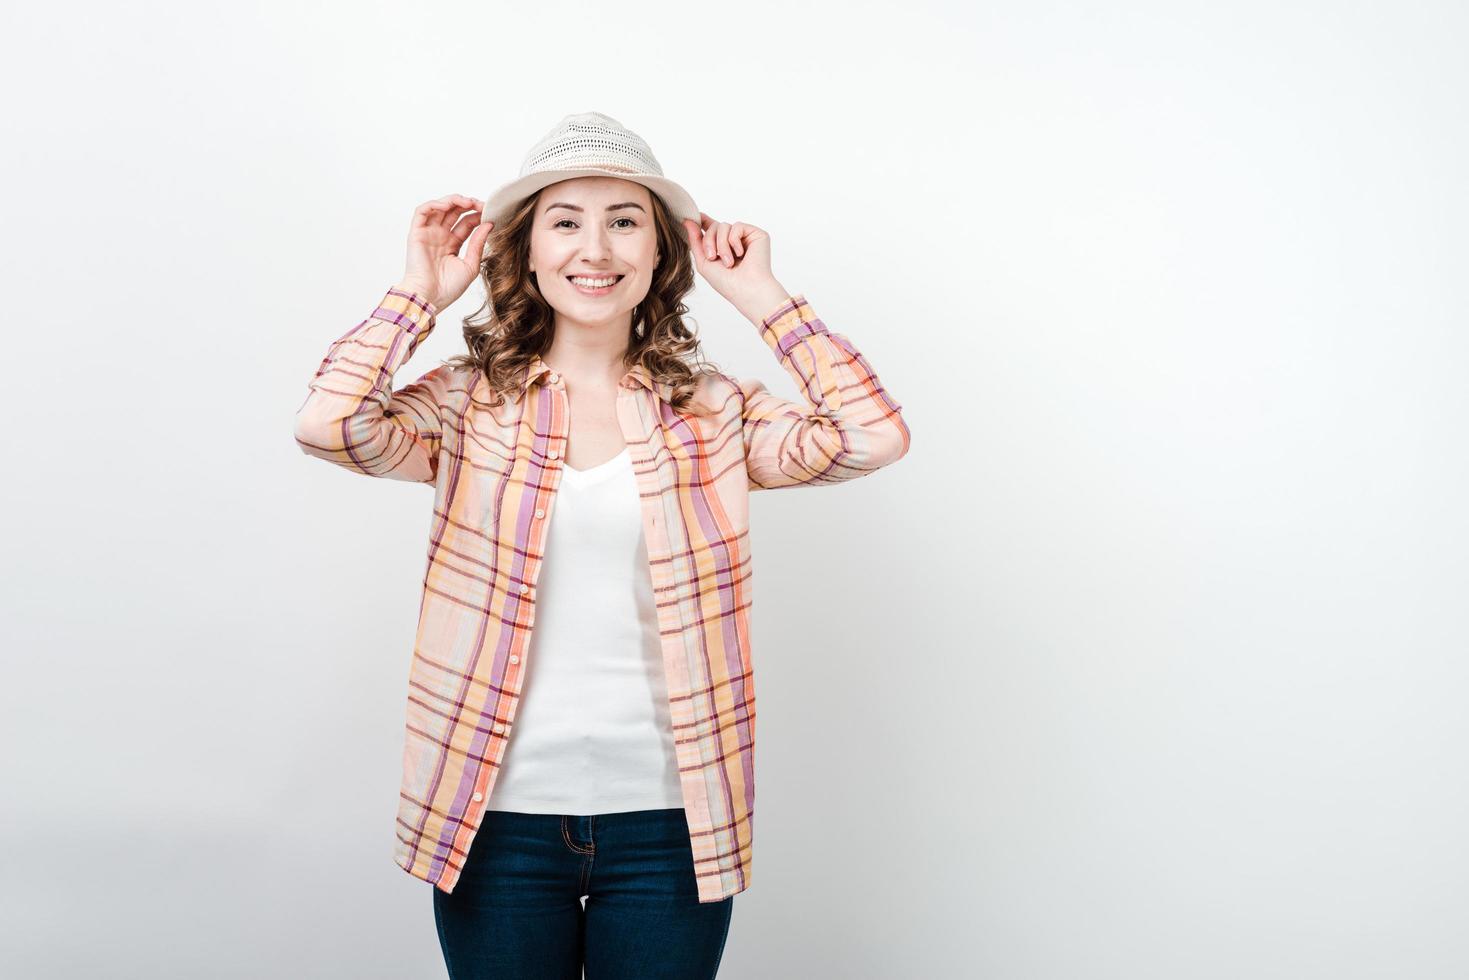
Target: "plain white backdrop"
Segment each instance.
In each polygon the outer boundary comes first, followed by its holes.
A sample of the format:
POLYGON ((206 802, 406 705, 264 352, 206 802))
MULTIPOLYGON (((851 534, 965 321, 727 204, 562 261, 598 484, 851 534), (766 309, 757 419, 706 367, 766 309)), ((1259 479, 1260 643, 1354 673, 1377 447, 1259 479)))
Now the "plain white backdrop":
MULTIPOLYGON (((1469 803, 1466 317, 1469 15, 1456 3, 747 3, 732 4, 276 3, 28 6, 4 14, 6 351, 4 525, 0 973, 9 978, 423 978, 443 976, 427 885, 392 862, 403 714, 432 489, 351 475, 299 453, 292 418, 329 343, 363 317, 401 274, 407 223, 417 203, 452 192, 484 197, 563 114, 601 110, 639 132, 706 213, 768 230, 776 276, 861 349, 910 422, 912 452, 895 466, 846 486, 757 493, 753 500, 759 764, 753 885, 737 897, 721 978, 982 978, 1038 980, 1458 978, 1469 974, 1469 803)), ((794 398, 795 388, 746 321, 703 282, 689 300, 709 360, 794 398)), ((459 325, 482 295, 474 284, 395 380, 399 386, 464 347, 459 325)))

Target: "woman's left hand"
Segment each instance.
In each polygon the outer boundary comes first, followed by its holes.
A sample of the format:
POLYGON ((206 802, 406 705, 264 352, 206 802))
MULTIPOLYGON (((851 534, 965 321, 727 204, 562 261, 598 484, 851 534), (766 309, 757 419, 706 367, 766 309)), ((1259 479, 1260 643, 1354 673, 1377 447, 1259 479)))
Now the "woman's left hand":
POLYGON ((775 279, 771 270, 769 236, 764 230, 745 222, 726 223, 717 221, 700 211, 701 225, 688 218, 682 221, 694 257, 696 268, 709 284, 733 305, 748 316, 761 314, 775 296, 777 302, 786 296, 785 291, 775 279))

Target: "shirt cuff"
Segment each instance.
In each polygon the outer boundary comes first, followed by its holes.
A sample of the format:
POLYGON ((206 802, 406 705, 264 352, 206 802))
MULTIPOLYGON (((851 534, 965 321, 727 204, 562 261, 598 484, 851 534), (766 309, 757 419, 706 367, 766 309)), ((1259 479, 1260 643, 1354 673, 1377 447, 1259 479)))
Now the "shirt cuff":
POLYGON ((415 292, 406 291, 395 287, 389 289, 372 314, 373 318, 393 323, 412 335, 425 332, 432 326, 438 311, 427 297, 415 292))
POLYGON ((777 355, 783 357, 804 338, 811 335, 828 333, 828 329, 816 315, 803 294, 796 294, 763 319, 760 332, 763 339, 777 355))

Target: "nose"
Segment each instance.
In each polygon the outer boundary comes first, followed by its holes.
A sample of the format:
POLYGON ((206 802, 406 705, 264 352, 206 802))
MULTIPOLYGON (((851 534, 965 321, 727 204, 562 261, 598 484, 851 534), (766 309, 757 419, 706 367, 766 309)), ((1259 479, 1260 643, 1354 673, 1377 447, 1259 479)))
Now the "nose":
POLYGON ((581 251, 584 259, 590 264, 599 264, 605 260, 610 253, 610 236, 605 228, 592 226, 583 237, 581 251))

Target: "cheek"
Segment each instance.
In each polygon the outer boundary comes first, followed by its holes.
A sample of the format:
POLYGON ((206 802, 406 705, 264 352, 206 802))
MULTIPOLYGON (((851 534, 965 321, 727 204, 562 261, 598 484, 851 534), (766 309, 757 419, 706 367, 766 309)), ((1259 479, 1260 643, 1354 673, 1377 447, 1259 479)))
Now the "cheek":
POLYGON ((575 246, 569 239, 548 234, 546 235, 533 235, 530 246, 530 255, 535 264, 555 267, 566 264, 575 251, 575 246))
POLYGON ((650 274, 656 263, 657 250, 656 243, 651 238, 641 241, 629 242, 622 251, 627 264, 639 269, 642 274, 650 274))

